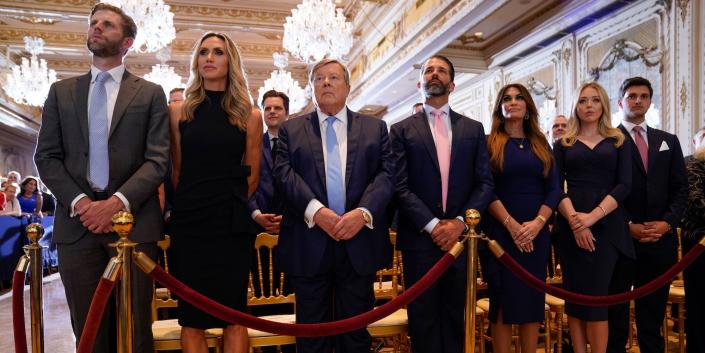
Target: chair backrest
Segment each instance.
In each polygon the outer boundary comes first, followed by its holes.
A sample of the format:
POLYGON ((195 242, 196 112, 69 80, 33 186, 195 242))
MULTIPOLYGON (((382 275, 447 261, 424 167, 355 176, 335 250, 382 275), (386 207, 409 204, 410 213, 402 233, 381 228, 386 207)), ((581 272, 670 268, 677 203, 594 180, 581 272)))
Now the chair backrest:
POLYGON ((256 266, 250 274, 249 286, 248 305, 252 306, 276 304, 295 304, 295 294, 291 293, 285 295, 285 276, 283 272, 279 272, 275 270, 274 254, 278 241, 278 235, 274 235, 266 233, 259 233, 255 241, 256 259, 257 261, 256 266), (263 261, 262 255, 263 249, 266 254, 266 260, 263 261), (274 275, 278 273, 278 277, 274 275))
POLYGON ((396 231, 390 229, 389 233, 390 241, 392 245, 392 265, 388 268, 382 269, 376 272, 377 279, 374 285, 374 294, 376 299, 394 299, 398 294, 404 290, 403 280, 403 264, 401 252, 396 249, 396 231))
POLYGON ((164 269, 168 274, 169 270, 168 259, 167 255, 167 251, 170 246, 170 235, 169 235, 164 234, 164 239, 157 241, 157 245, 160 249, 162 251, 163 267, 164 269))

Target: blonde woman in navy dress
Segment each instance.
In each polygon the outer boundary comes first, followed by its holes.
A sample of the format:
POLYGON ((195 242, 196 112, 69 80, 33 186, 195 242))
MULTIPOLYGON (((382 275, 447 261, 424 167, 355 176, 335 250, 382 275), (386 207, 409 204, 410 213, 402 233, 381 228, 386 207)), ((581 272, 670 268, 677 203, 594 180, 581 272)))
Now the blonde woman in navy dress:
MULTIPOLYGON (((489 236, 499 242, 508 253, 537 278, 546 278, 547 263, 550 246, 550 236, 546 223, 562 196, 550 147, 538 124, 538 111, 528 90, 520 84, 509 84, 499 91, 493 111, 493 122, 488 141, 488 149, 495 186, 495 200, 491 202, 488 209, 491 216, 488 220, 486 229, 489 236)), ((539 326, 544 318, 544 294, 528 286, 490 256, 486 269, 490 301, 490 316, 494 353, 510 353, 512 331, 511 324, 519 325, 521 351, 527 353, 536 352, 539 326)))
MULTIPOLYGON (((619 253, 634 258, 634 249, 620 205, 631 189, 631 149, 623 144, 625 138, 619 129, 612 127, 608 94, 598 83, 585 83, 579 88, 566 135, 553 147, 560 186, 567 182, 567 195, 558 205, 559 214, 558 225, 560 234, 558 244, 565 288, 575 292, 592 295, 606 295, 619 253)), ((570 332, 575 353, 586 353, 588 343, 592 353, 606 353, 608 334, 607 307, 589 307, 567 303, 566 310, 569 320, 570 332)))

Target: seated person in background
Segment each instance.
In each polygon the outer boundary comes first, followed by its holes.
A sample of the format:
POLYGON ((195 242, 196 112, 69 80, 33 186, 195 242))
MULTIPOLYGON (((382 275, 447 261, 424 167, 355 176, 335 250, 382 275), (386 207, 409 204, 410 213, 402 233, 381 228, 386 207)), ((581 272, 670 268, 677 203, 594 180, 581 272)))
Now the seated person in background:
POLYGON ((42 181, 38 178, 39 184, 39 189, 42 199, 41 212, 43 216, 53 216, 55 211, 56 205, 56 199, 50 191, 42 181))
POLYGON ((17 197, 20 187, 16 182, 8 182, 5 188, 4 193, 6 200, 6 206, 1 212, 0 210, 0 215, 21 216, 21 208, 17 197))
POLYGON ((39 183, 37 178, 33 176, 26 176, 21 184, 21 190, 20 194, 17 198, 19 201, 23 215, 30 216, 35 216, 42 217, 41 211, 42 207, 42 197, 38 187, 39 183))
MULTIPOLYGON (((0 192, 0 211, 4 210, 6 206, 7 202, 6 197, 4 192, 0 192)), ((5 189, 3 188, 2 188, 3 190, 5 189)))
POLYGON ((13 170, 13 171, 8 172, 7 177, 8 184, 10 182, 12 182, 19 183, 21 178, 19 172, 13 170))

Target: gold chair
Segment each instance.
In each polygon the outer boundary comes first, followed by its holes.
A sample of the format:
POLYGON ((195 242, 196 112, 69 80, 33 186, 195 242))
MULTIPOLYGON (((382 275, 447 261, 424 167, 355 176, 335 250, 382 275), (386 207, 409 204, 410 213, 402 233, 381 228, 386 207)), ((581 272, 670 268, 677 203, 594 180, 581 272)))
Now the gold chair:
MULTIPOLYGON (((279 276, 278 288, 275 290, 274 261, 274 249, 278 243, 278 236, 265 233, 260 233, 257 237, 255 243, 257 266, 257 270, 255 275, 250 274, 249 292, 252 295, 248 297, 248 306, 253 307, 268 305, 289 304, 295 309, 295 293, 284 295, 284 273, 279 276), (267 261, 268 267, 266 275, 264 274, 262 258, 260 250, 264 247, 267 251, 267 261), (258 280, 259 296, 255 288, 254 277, 256 274, 258 280), (268 290, 265 290, 264 281, 266 278, 268 285, 268 290)), ((295 336, 279 335, 248 328, 250 352, 254 352, 254 347, 271 346, 279 346, 289 344, 295 344, 296 340, 295 336)), ((287 314, 261 316, 262 319, 285 323, 295 323, 295 313, 287 314)))
MULTIPOLYGON (((181 343, 180 339, 181 329, 177 319, 161 320, 157 320, 157 311, 161 308, 174 308, 178 306, 178 301, 172 298, 170 292, 165 288, 157 288, 153 291, 152 316, 152 329, 155 351, 176 350, 181 350, 181 343)), ((222 339, 222 329, 219 328, 215 329, 210 329, 205 331, 207 347, 214 348, 216 353, 220 353, 223 344, 222 339)), ((166 272, 169 272, 167 250, 170 245, 170 236, 165 234, 165 239, 158 241, 157 244, 163 255, 163 265, 166 272)))
MULTIPOLYGON (((548 334, 554 333, 555 335, 556 348, 554 353, 562 353, 563 332, 564 324, 565 300, 546 294, 545 298, 545 302, 548 307, 548 320, 546 321, 545 330, 548 334), (551 319, 553 319, 553 325, 550 324, 551 319)), ((559 261, 556 259, 555 248, 551 245, 550 252, 551 256, 549 264, 550 268, 546 282, 552 285, 558 285, 562 284, 562 273, 559 261)), ((545 352, 549 352, 552 347, 547 347, 545 352)))

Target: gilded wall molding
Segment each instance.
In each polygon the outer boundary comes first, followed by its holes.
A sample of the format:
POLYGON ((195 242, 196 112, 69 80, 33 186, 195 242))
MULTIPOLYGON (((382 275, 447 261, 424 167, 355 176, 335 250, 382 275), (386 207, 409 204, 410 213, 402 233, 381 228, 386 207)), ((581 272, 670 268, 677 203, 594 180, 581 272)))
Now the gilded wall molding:
POLYGON ((687 18, 689 4, 689 0, 677 0, 677 6, 680 11, 680 12, 682 23, 684 26, 687 18))
POLYGON ((685 112, 687 107, 688 95, 687 91, 688 91, 685 80, 685 78, 683 78, 682 83, 680 90, 680 106, 682 114, 682 116, 685 116, 685 112))

